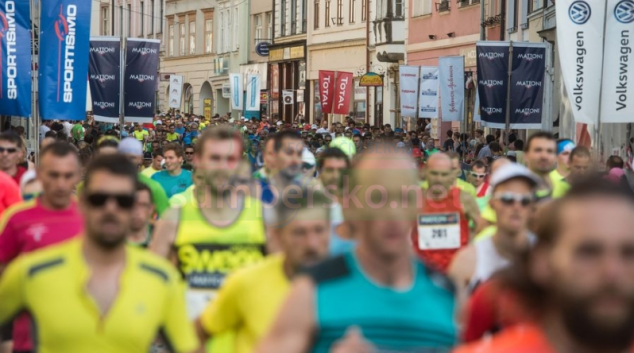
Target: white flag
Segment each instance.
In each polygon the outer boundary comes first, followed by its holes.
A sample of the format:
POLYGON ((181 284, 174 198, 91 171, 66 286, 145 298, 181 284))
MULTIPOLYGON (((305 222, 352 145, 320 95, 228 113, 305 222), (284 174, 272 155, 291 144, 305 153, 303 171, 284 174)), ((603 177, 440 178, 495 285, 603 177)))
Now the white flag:
POLYGON ((244 106, 243 87, 243 83, 242 74, 229 74, 230 81, 231 101, 231 109, 236 110, 243 110, 244 106))
MULTIPOLYGON (((569 97, 576 123, 594 124, 598 122, 600 96, 599 91, 601 84, 601 72, 603 56, 603 37, 606 0, 557 0, 556 5, 557 37, 562 39, 557 42, 563 79, 569 97)), ((609 65, 616 65, 618 62, 610 62, 609 65)))
POLYGON ((245 104, 246 108, 246 111, 260 111, 260 78, 259 74, 250 74, 247 76, 246 93, 246 100, 245 104))
POLYGON ((634 58, 632 54, 634 47, 634 0, 608 0, 606 14, 606 34, 605 39, 603 73, 601 101, 601 123, 625 123, 632 122, 634 115, 634 91, 629 89, 634 78, 632 74, 634 67, 634 58))
POLYGON ((169 85, 169 107, 179 109, 181 106, 181 102, 183 82, 183 76, 177 75, 170 75, 169 80, 170 84, 169 85))
POLYGON ((400 80, 400 89, 401 115, 404 117, 417 117, 417 109, 419 81, 419 66, 400 66, 399 70, 400 80))
POLYGON ((450 121, 462 121, 464 118, 464 93, 465 89, 464 72, 464 56, 449 56, 439 58, 439 68, 440 92, 442 119, 443 122, 450 121))
POLYGON ((419 104, 419 111, 418 118, 438 118, 439 78, 439 72, 438 67, 421 67, 420 93, 419 104))

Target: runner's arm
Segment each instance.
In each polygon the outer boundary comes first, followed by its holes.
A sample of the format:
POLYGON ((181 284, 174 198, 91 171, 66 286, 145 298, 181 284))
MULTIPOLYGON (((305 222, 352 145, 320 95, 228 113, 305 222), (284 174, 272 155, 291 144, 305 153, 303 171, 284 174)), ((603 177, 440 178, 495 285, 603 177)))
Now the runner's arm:
POLYGON ((475 199, 469 194, 467 192, 461 191, 461 202, 464 208, 465 213, 470 220, 475 224, 475 229, 480 229, 482 220, 481 220, 479 208, 475 199))
POLYGON ((314 286, 311 279, 304 277, 300 277, 295 280, 292 288, 286 301, 283 305, 272 328, 266 337, 261 341, 256 353, 304 353, 308 351, 313 336, 315 319, 314 316, 314 286))
POLYGON ((198 339, 203 346, 212 336, 228 332, 236 328, 241 320, 239 306, 241 297, 240 295, 245 290, 241 284, 240 278, 234 275, 230 275, 224 282, 214 299, 209 303, 200 316, 196 319, 195 323, 198 339))
POLYGON ((163 318, 162 333, 164 339, 172 349, 172 353, 181 353, 198 352, 200 345, 195 333, 194 328, 187 316, 185 297, 185 285, 174 271, 170 279, 168 291, 168 298, 163 318))
POLYGON ((463 308, 469 297, 468 288, 469 281, 473 275, 476 261, 476 256, 475 249, 471 244, 469 246, 460 250, 453 259, 448 270, 448 275, 456 287, 456 311, 458 322, 463 322, 464 311, 463 308))
POLYGON ((162 218, 157 222, 149 248, 154 253, 164 258, 169 259, 171 258, 171 253, 178 229, 178 218, 180 215, 179 209, 175 208, 169 208, 164 214, 162 218))
POLYGON ((18 313, 24 309, 25 305, 26 296, 24 292, 25 286, 24 282, 26 275, 26 271, 22 261, 18 259, 6 268, 0 280, 0 309, 0 327, 2 327, 13 319, 18 313))

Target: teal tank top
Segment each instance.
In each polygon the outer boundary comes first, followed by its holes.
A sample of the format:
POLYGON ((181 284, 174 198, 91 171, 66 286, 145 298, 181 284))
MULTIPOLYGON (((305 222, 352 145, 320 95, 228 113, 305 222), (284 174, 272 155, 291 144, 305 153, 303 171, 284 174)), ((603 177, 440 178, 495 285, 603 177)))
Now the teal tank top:
POLYGON ((312 353, 328 353, 333 344, 343 337, 350 326, 357 326, 365 338, 375 346, 379 352, 400 353, 414 353, 449 352, 458 342, 455 318, 455 297, 452 283, 444 276, 427 268, 421 262, 415 261, 415 281, 410 289, 400 291, 375 284, 364 274, 352 252, 348 252, 340 256, 330 259, 308 271, 316 285, 315 302, 316 333, 312 353))

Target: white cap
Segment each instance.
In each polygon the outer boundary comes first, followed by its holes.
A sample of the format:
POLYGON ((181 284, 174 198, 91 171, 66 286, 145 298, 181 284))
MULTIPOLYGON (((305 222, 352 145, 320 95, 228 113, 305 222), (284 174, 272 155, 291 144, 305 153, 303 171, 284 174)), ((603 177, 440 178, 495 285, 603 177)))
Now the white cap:
POLYGON ((315 166, 316 162, 316 159, 314 155, 311 151, 306 148, 304 148, 302 154, 302 162, 305 163, 315 166))
POLYGON ((490 184, 493 189, 500 184, 504 183, 510 180, 519 178, 527 180, 533 187, 540 183, 540 179, 533 173, 527 168, 522 165, 515 163, 510 163, 500 167, 491 177, 490 184))
POLYGON ((318 128, 316 124, 312 124, 311 127, 311 129, 315 129, 316 130, 318 128))
POLYGON ((143 147, 141 142, 135 138, 131 137, 127 137, 120 142, 118 146, 118 153, 125 154, 137 156, 143 156, 143 147))
POLYGON ((283 124, 282 121, 279 121, 275 124, 278 126, 282 125, 283 124))
POLYGON ((242 116, 240 119, 244 121, 248 120, 245 118, 247 117, 242 116))
POLYGON ((232 118, 228 120, 229 123, 233 123, 236 121, 234 120, 236 119, 232 118))

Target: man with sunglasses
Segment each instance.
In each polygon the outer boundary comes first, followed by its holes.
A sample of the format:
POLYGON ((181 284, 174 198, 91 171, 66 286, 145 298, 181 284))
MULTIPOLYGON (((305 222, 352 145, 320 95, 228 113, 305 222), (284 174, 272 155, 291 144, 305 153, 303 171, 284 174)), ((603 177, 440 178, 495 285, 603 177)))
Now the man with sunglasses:
POLYGON ((9 131, 0 134, 0 171, 5 173, 11 177, 19 186, 22 175, 26 172, 26 168, 19 166, 20 162, 20 151, 22 148, 23 142, 19 135, 18 135, 13 132, 9 131))
POLYGON ((481 211, 485 208, 488 203, 489 197, 490 184, 486 180, 488 175, 487 170, 487 166, 481 161, 475 161, 472 165, 467 180, 475 187, 477 199, 476 200, 481 211))
MULTIPOLYGON (((18 256, 55 244, 62 242, 74 237, 83 231, 84 225, 76 203, 73 198, 73 192, 80 177, 80 163, 75 149, 69 144, 62 142, 54 142, 40 151, 40 162, 37 169, 37 177, 41 184, 44 191, 40 197, 14 205, 4 212, 0 221, 0 274, 6 265, 14 261, 18 256)), ((14 321, 14 352, 28 352, 34 349, 30 336, 31 321, 28 315, 20 315, 14 321)))
POLYGON ((194 146, 190 145, 186 145, 184 149, 184 159, 182 165, 182 169, 190 171, 194 170, 193 169, 194 150, 194 146))
POLYGON ((56 246, 21 257, 7 268, 0 281, 0 324, 4 324, 22 310, 29 312, 38 324, 33 339, 43 352, 85 352, 92 351, 119 353, 148 351, 154 339, 160 332, 177 352, 192 352, 199 347, 193 328, 187 319, 180 277, 169 263, 149 253, 126 246, 126 237, 129 232, 137 182, 137 169, 126 157, 119 155, 107 155, 96 158, 88 166, 85 179, 85 190, 80 199, 82 219, 86 226, 83 236, 56 246))

